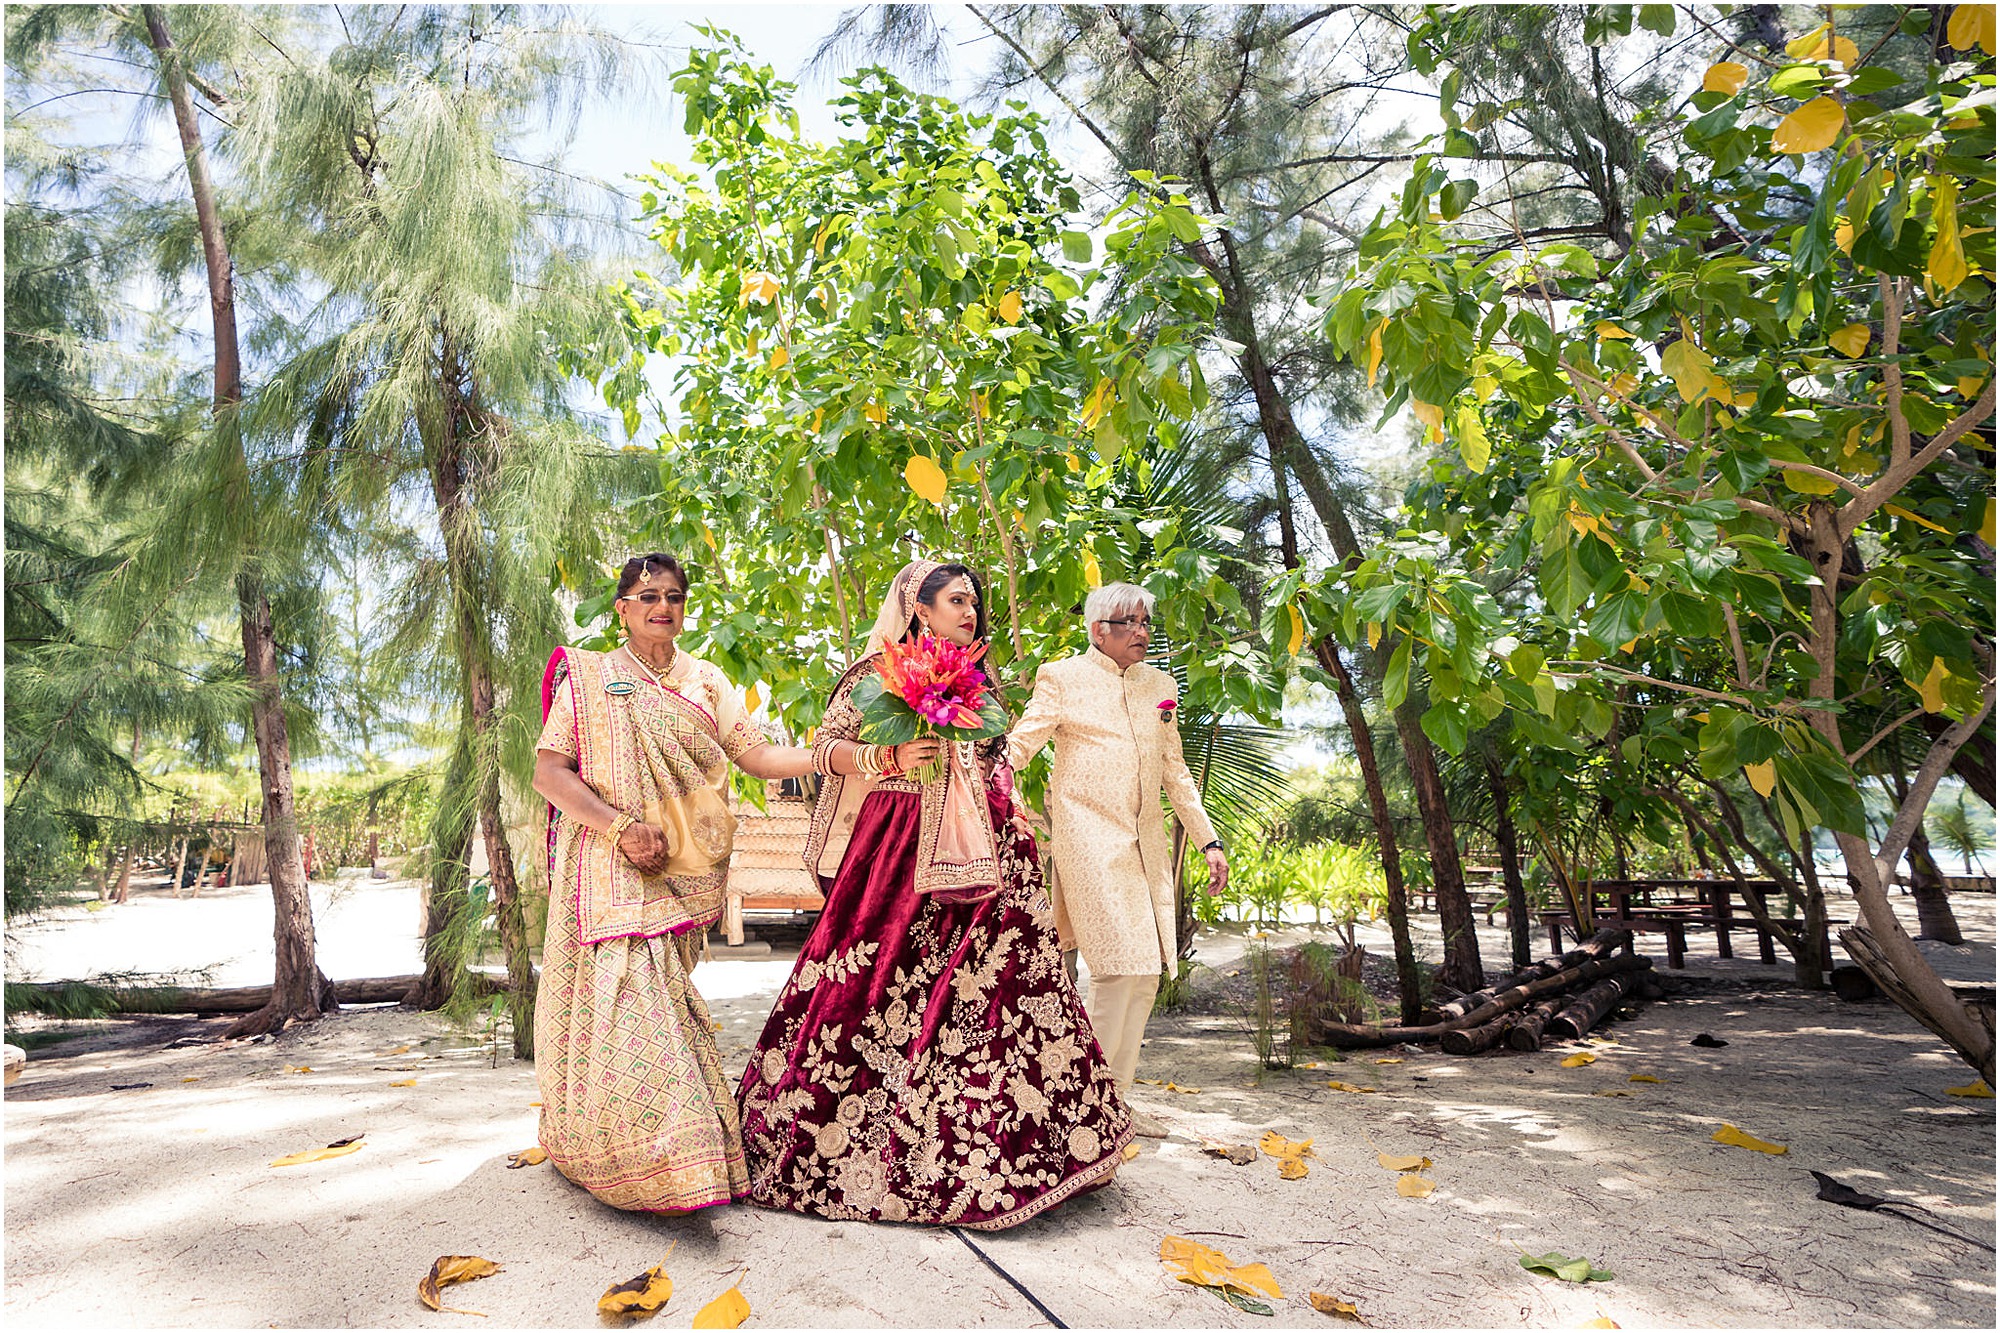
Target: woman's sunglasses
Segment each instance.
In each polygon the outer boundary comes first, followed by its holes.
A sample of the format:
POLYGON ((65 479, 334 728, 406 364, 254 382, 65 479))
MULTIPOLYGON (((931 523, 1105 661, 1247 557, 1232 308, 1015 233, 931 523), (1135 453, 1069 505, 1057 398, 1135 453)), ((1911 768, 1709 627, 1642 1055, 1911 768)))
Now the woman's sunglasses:
POLYGON ((629 594, 621 600, 635 601, 643 606, 650 607, 657 605, 663 601, 671 607, 682 607, 687 600, 687 594, 682 592, 673 592, 663 594, 651 591, 643 591, 633 594, 629 594))

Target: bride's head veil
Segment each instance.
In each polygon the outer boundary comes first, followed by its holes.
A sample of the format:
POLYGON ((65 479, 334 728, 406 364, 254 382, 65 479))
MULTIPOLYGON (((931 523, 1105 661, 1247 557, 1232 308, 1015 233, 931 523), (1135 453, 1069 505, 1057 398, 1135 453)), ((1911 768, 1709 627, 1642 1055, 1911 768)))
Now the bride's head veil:
POLYGON ((903 639, 915 614, 921 587, 933 572, 941 567, 939 562, 919 559, 906 564, 891 581, 867 641, 864 656, 878 653, 903 639))

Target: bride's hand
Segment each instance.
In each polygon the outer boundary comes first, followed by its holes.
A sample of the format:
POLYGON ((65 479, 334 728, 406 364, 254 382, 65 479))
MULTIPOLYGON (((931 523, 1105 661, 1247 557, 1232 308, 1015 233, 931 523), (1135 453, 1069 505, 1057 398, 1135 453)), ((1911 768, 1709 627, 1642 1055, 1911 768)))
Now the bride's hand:
POLYGON ((894 747, 894 757, 896 765, 901 772, 907 773, 933 760, 942 752, 942 742, 936 737, 921 737, 894 747))

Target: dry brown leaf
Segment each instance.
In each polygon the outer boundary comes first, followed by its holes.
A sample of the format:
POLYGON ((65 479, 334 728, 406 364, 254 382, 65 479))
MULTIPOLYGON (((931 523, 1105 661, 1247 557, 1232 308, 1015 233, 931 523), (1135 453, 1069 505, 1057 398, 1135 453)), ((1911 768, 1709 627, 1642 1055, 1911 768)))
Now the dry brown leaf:
POLYGON ((547 1152, 539 1146, 535 1146, 509 1155, 508 1169, 517 1169, 538 1165, 547 1160, 547 1152))
POLYGON ((1628 1089, 1609 1089, 1607 1090, 1598 1090, 1592 1093, 1593 1096, 1607 1098, 1631 1098, 1634 1094, 1628 1089))
POLYGON ((391 1081, 387 1086, 394 1087, 412 1087, 416 1085, 417 1081, 416 1079, 401 1080, 391 1081))
POLYGON ((1367 1326, 1368 1322, 1359 1312, 1356 1304, 1331 1295, 1317 1292, 1308 1292, 1308 1300, 1314 1310, 1362 1325, 1367 1326))
POLYGON ((1331 1089, 1350 1093, 1367 1094, 1377 1093, 1380 1089, 1360 1086, 1336 1080, 1329 1080, 1326 1085, 1331 1089))
POLYGON ((443 1307, 439 1288, 489 1276, 499 1271, 499 1265, 478 1256, 439 1256, 419 1285, 418 1294, 421 1303, 430 1310, 484 1316, 481 1312, 443 1307))
POLYGON ((674 1288, 672 1280, 664 1271, 664 1266, 678 1241, 672 1243, 660 1263, 628 1281, 609 1288, 598 1300, 597 1309, 601 1315, 631 1318, 650 1316, 663 1307, 671 1298, 674 1288))
POLYGON ((1258 1150, 1255 1146, 1232 1144, 1215 1139, 1203 1138, 1200 1147, 1203 1152, 1223 1158, 1238 1166, 1248 1165, 1258 1158, 1258 1150))
POLYGON ((1399 1172, 1418 1171, 1428 1169, 1434 1165, 1433 1160, 1427 1156, 1415 1155, 1390 1155, 1378 1152, 1378 1163, 1382 1168, 1399 1172))
POLYGON ((299 1165, 347 1155, 358 1151, 363 1145, 363 1136, 358 1135, 346 1139, 338 1140, 324 1148, 292 1154, 273 1161, 268 1165, 276 1167, 299 1165))
POLYGON ((732 1329, 737 1327, 751 1314, 751 1308, 740 1291, 741 1274, 737 1284, 702 1307, 691 1323, 694 1329, 732 1329))
POLYGON ((1399 1175, 1396 1188, 1399 1195, 1412 1198, 1426 1198, 1436 1189, 1436 1182, 1415 1172, 1399 1175))

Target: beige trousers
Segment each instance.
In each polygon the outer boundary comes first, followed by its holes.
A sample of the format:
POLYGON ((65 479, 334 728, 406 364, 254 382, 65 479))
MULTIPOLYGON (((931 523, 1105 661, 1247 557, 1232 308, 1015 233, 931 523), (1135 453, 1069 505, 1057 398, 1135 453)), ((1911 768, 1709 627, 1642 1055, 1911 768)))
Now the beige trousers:
POLYGON ((1134 1080, 1143 1034, 1159 984, 1159 973, 1146 975, 1092 976, 1084 1008, 1121 1094, 1129 1092, 1134 1080))

